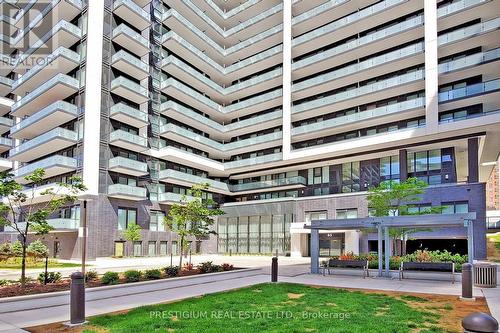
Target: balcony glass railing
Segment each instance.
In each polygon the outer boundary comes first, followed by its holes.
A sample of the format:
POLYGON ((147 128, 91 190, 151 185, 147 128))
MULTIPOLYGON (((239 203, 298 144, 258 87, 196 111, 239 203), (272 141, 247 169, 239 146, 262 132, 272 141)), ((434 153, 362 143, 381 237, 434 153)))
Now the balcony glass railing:
POLYGON ((78 139, 78 134, 73 131, 58 127, 51 130, 43 134, 23 143, 16 147, 10 150, 10 155, 14 156, 19 154, 33 149, 38 149, 39 145, 45 144, 57 139, 61 139, 76 143, 78 139))
POLYGON ((36 74, 40 72, 45 68, 50 66, 53 62, 53 61, 59 57, 64 57, 75 63, 80 63, 80 56, 79 54, 64 47, 59 47, 50 55, 46 57, 45 61, 42 62, 33 67, 13 83, 12 89, 15 89, 27 81, 31 78, 36 74))
POLYGON ((246 191, 267 188, 284 186, 297 185, 307 185, 307 181, 305 177, 299 176, 283 178, 271 180, 267 180, 256 182, 246 183, 231 185, 231 190, 234 192, 246 191))
POLYGON ((61 111, 65 113, 73 115, 76 118, 78 114, 78 109, 76 105, 63 101, 58 101, 54 103, 37 112, 31 116, 24 119, 11 127, 11 134, 18 132, 20 130, 36 124, 42 119, 56 112, 61 111))
POLYGON ((11 127, 13 124, 13 119, 8 118, 4 117, 0 117, 0 126, 2 126, 11 127))
POLYGON ((386 79, 370 84, 357 88, 355 88, 328 96, 315 99, 311 101, 305 102, 297 105, 292 108, 292 113, 298 113, 322 107, 342 101, 359 97, 363 95, 376 92, 390 88, 424 79, 424 70, 417 70, 412 72, 411 72, 386 79))
POLYGON ((13 112, 31 102, 50 89, 59 84, 63 84, 76 90, 78 90, 80 86, 79 81, 75 78, 69 76, 65 74, 60 73, 55 76, 49 80, 45 82, 34 90, 26 95, 22 98, 12 105, 12 112, 13 112))
POLYGON ((297 135, 311 133, 348 124, 357 123, 364 120, 410 110, 425 107, 425 99, 424 97, 397 103, 369 110, 363 111, 350 115, 343 116, 297 127, 292 129, 292 135, 297 135))
POLYGON ((297 61, 292 64, 292 70, 294 70, 305 67, 310 65, 352 50, 386 38, 390 36, 394 36, 406 31, 414 29, 418 27, 422 27, 424 23, 424 18, 422 14, 399 23, 394 24, 388 27, 359 38, 337 46, 325 51, 321 51, 304 59, 297 61))
POLYGON ((257 96, 250 98, 240 102, 229 105, 224 108, 224 113, 229 113, 244 109, 247 109, 259 104, 271 101, 275 99, 281 98, 282 94, 282 89, 277 89, 267 93, 261 94, 257 96))
POLYGON ((475 96, 480 94, 492 92, 500 89, 500 79, 474 84, 461 88, 454 89, 447 91, 439 93, 439 102, 445 102, 456 99, 475 96))
POLYGON ((308 11, 307 11, 292 18, 292 25, 293 25, 306 21, 319 15, 327 11, 331 10, 340 5, 346 3, 351 0, 332 0, 334 1, 329 1, 308 11))
MULTIPOLYGON (((80 220, 78 219, 64 218, 54 218, 52 219, 47 219, 47 223, 54 229, 56 230, 63 229, 78 229, 80 225, 80 220)), ((10 232, 17 231, 12 227, 6 226, 4 230, 6 232, 10 232)), ((20 229, 25 228, 26 225, 25 222, 21 222, 17 224, 20 229)))
MULTIPOLYGON (((0 84, 3 85, 8 86, 10 89, 13 85, 13 80, 10 79, 0 75, 0 84)), ((1 59, 3 60, 3 58, 0 58, 1 59)))
POLYGON ((145 48, 149 48, 149 41, 144 37, 123 23, 114 29, 112 34, 113 38, 117 37, 118 35, 123 34, 139 43, 140 44, 145 48))
POLYGON ((0 146, 8 147, 12 147, 13 144, 11 139, 10 138, 0 137, 0 146))
POLYGON ((425 43, 421 42, 387 53, 383 54, 355 64, 349 65, 325 74, 319 75, 307 80, 302 81, 293 85, 292 90, 294 92, 309 88, 321 84, 338 79, 339 78, 354 74, 364 70, 410 56, 423 53, 425 43))
POLYGON ((133 81, 126 78, 122 76, 120 76, 111 81, 111 90, 113 90, 117 88, 124 88, 142 96, 146 98, 148 98, 148 89, 133 81))
POLYGON ((225 191, 229 191, 228 184, 218 181, 182 172, 170 169, 164 169, 159 172, 159 180, 177 179, 192 184, 196 184, 207 183, 213 188, 219 189, 225 191))
POLYGON ((282 153, 280 152, 281 153, 276 153, 265 155, 247 158, 234 161, 226 162, 224 164, 225 169, 232 169, 250 166, 255 165, 268 163, 282 160, 282 153))
POLYGON ((150 17, 148 13, 134 2, 135 1, 127 0, 115 0, 113 8, 115 9, 122 5, 126 6, 128 8, 143 19, 144 20, 149 21, 150 17))
POLYGON ((443 34, 438 36, 438 45, 440 46, 455 42, 488 32, 496 30, 500 27, 500 17, 485 22, 454 30, 448 33, 443 34))
POLYGON ((135 67, 147 73, 149 72, 149 65, 144 62, 135 56, 123 50, 121 50, 117 52, 112 56, 112 63, 114 63, 120 60, 122 60, 135 67))
POLYGON ((108 186, 108 195, 116 195, 128 197, 142 198, 146 199, 146 188, 122 184, 113 184, 108 186))
POLYGON ((148 147, 147 146, 148 141, 146 137, 139 136, 139 135, 127 132, 119 129, 114 131, 110 133, 110 142, 117 141, 124 141, 136 145, 144 147, 148 147))
POLYGON ((62 167, 70 169, 77 169, 77 161, 75 158, 64 156, 59 155, 55 155, 29 164, 17 169, 13 171, 15 178, 23 177, 32 173, 39 168, 44 169, 48 169, 52 167, 62 167))
POLYGON ((147 173, 147 164, 143 162, 119 156, 115 157, 114 157, 109 160, 108 165, 109 169, 118 168, 123 168, 140 172, 147 173))
POLYGON ((142 122, 147 123, 148 121, 148 114, 136 108, 127 105, 123 103, 117 103, 110 108, 110 116, 112 117, 115 115, 119 114, 123 114, 138 120, 142 122))
POLYGON ((388 8, 396 6, 402 3, 408 2, 405 0, 386 0, 365 8, 354 13, 346 16, 328 24, 304 34, 298 37, 293 39, 292 44, 293 46, 297 46, 304 43, 312 40, 319 37, 333 32, 343 27, 353 23, 377 14, 387 11, 388 8))
POLYGON ((477 5, 491 1, 492 0, 463 0, 461 1, 456 1, 447 5, 441 7, 437 9, 437 14, 438 18, 439 18, 452 14, 459 12, 466 9, 471 8, 477 5))
POLYGON ((439 120, 439 123, 442 124, 454 122, 464 120, 478 118, 485 116, 496 114, 500 114, 500 110, 496 110, 480 112, 479 113, 467 114, 467 110, 464 110, 462 115, 457 116, 457 115, 450 114, 449 117, 444 118, 439 120))
POLYGON ((489 51, 468 55, 464 57, 439 64, 439 73, 444 73, 465 68, 500 59, 500 47, 489 51))

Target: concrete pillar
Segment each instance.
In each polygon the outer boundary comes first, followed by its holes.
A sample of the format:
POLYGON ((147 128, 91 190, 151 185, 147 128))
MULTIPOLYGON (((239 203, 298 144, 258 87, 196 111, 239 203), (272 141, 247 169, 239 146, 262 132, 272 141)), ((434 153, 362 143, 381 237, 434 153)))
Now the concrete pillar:
POLYGON ((359 232, 354 230, 350 230, 345 232, 345 251, 348 252, 352 252, 356 255, 359 255, 359 232))
POLYGON ((377 227, 378 235, 378 275, 380 278, 383 274, 383 267, 382 269, 383 263, 383 256, 382 258, 383 252, 383 231, 381 226, 380 225, 377 227))
POLYGON ((320 273, 319 272, 319 230, 317 229, 311 229, 311 240, 310 244, 311 260, 311 273, 316 274, 320 273))
POLYGON ((438 54, 437 31, 437 4, 435 0, 424 0, 424 21, 425 59, 425 96, 426 108, 426 128, 428 134, 436 133, 438 129, 438 54))
POLYGON ((479 140, 476 136, 475 138, 469 138, 468 141, 468 183, 475 183, 479 182, 479 161, 478 152, 479 144, 479 140))
POLYGON ((302 244, 302 234, 298 233, 293 233, 290 235, 291 241, 291 245, 290 243, 291 250, 291 254, 290 252, 291 257, 302 257, 303 255, 301 250, 302 244))
POLYGON ((283 65, 282 69, 283 73, 282 78, 282 106, 283 104, 282 113, 282 154, 284 160, 289 159, 291 151, 291 109, 292 101, 291 94, 292 78, 291 74, 292 54, 292 0, 283 0, 283 49, 282 53, 283 57, 283 65))
POLYGON ((407 150, 405 149, 401 149, 399 152, 399 160, 400 178, 401 182, 405 181, 408 177, 407 158, 407 150))
POLYGON ((384 227, 384 234, 385 248, 384 255, 385 253, 384 259, 385 257, 385 275, 386 277, 390 277, 389 267, 390 261, 391 252, 390 243, 389 229, 388 227, 384 227))

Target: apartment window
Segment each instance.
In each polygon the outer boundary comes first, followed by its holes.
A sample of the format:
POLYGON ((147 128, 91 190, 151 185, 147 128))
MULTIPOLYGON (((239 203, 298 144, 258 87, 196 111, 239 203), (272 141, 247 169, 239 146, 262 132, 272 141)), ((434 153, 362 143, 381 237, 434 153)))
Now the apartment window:
POLYGON ((133 178, 128 178, 123 176, 119 176, 118 179, 118 183, 120 184, 132 186, 137 186, 137 180, 133 178))
POLYGON ((358 216, 358 214, 357 209, 337 209, 336 212, 336 219, 350 219, 357 218, 358 216))
POLYGON ((142 256, 142 242, 140 241, 134 241, 133 244, 133 255, 136 256, 142 256))
POLYGON ((166 241, 160 241, 160 245, 159 252, 160 256, 166 256, 167 254, 168 242, 166 241))
POLYGON ((323 166, 325 167, 320 167, 308 169, 308 185, 329 183, 329 167, 327 166, 323 166))
POLYGON ((417 215, 418 214, 426 214, 430 213, 432 208, 431 204, 418 204, 416 205, 412 205, 408 206, 408 213, 411 214, 417 215))
POLYGON ((442 161, 441 152, 440 148, 435 150, 424 151, 418 152, 409 152, 407 155, 407 170, 410 177, 416 177, 430 184, 441 184, 441 175, 442 161))
POLYGON ((163 212, 159 211, 151 211, 150 216, 150 222, 149 227, 151 231, 166 231, 164 220, 165 215, 163 212))
POLYGON ((312 220, 323 220, 327 219, 327 211, 315 211, 311 212, 306 212, 305 215, 305 222, 306 224, 310 224, 312 220))
POLYGON ((325 195, 329 194, 329 187, 321 187, 317 188, 314 188, 313 191, 313 195, 316 196, 325 195))
POLYGON ((59 218, 76 220, 80 220, 80 207, 79 205, 75 205, 75 206, 66 207, 61 209, 59 212, 58 216, 59 218))
POLYGON ((442 214, 453 214, 468 213, 469 211, 468 202, 466 201, 463 201, 459 202, 444 202, 441 204, 442 208, 442 214))
POLYGON ((399 180, 400 176, 399 159, 399 155, 396 155, 392 156, 382 157, 380 160, 380 175, 381 181, 388 180, 400 181, 399 180))
POLYGON ((357 162, 342 163, 342 193, 356 192, 360 190, 360 165, 359 161, 357 162))
POLYGON ((127 229, 128 225, 137 223, 137 210, 134 208, 118 208, 118 230, 123 230, 127 229))
POLYGON ((149 241, 148 244, 148 256, 156 256, 156 241, 149 241))

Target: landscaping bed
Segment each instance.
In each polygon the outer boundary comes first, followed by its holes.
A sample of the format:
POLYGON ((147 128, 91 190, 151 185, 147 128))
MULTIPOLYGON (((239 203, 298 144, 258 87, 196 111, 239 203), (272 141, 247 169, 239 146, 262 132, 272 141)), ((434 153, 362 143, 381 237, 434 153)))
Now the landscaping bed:
POLYGON ((484 298, 479 298, 473 302, 460 301, 456 296, 361 290, 351 290, 284 283, 267 283, 231 291, 211 294, 170 303, 147 306, 105 315, 88 318, 90 324, 76 328, 68 328, 59 323, 28 328, 29 332, 39 333, 52 332, 110 333, 127 332, 141 333, 152 332, 345 332, 437 333, 461 332, 460 321, 471 312, 489 312, 484 298))
MULTIPOLYGON (((182 277, 203 274, 234 270, 239 268, 234 268, 232 264, 215 265, 210 262, 205 262, 195 267, 189 264, 185 265, 181 270, 178 266, 169 266, 158 269, 150 269, 142 271, 134 270, 130 270, 120 273, 110 271, 105 273, 100 276, 94 271, 87 272, 86 277, 86 287, 89 288, 146 281, 166 279, 176 277, 182 277)), ((61 278, 60 274, 56 272, 49 272, 49 283, 43 285, 44 277, 44 273, 40 273, 40 275, 36 281, 31 280, 27 282, 24 289, 18 281, 4 281, 4 286, 0 287, 0 298, 47 293, 61 291, 65 291, 70 289, 70 278, 61 278)))

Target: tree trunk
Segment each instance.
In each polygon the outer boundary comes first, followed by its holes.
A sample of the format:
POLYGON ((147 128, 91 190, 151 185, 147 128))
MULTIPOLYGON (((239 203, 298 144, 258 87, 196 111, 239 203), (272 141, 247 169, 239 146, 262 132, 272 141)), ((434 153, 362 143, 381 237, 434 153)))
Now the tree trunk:
POLYGON ((27 237, 23 236, 22 241, 22 252, 21 271, 21 285, 23 289, 25 287, 26 279, 26 265, 27 245, 27 237))
POLYGON ((184 247, 184 240, 185 236, 183 234, 180 239, 180 247, 179 258, 180 256, 179 263, 179 269, 182 269, 182 263, 184 247))

